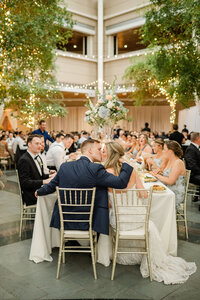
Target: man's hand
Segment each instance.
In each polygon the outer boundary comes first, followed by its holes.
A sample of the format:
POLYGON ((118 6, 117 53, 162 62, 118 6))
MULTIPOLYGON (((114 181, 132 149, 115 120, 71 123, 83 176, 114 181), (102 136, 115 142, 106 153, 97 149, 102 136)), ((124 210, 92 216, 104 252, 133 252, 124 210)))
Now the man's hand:
POLYGON ((37 189, 35 192, 35 197, 37 198, 38 197, 37 193, 37 189))
POLYGON ((43 184, 48 184, 53 178, 54 177, 50 177, 47 179, 43 180, 43 184))
POLYGON ((72 153, 70 153, 69 156, 70 159, 76 159, 78 154, 74 152, 72 153))
MULTIPOLYGON (((55 170, 54 172, 49 174, 49 178, 53 179, 56 175, 57 173, 55 170)), ((52 169, 52 171, 53 171, 53 170, 52 169)))
POLYGON ((52 174, 56 174, 57 173, 56 170, 50 170, 49 174, 52 175, 52 174))

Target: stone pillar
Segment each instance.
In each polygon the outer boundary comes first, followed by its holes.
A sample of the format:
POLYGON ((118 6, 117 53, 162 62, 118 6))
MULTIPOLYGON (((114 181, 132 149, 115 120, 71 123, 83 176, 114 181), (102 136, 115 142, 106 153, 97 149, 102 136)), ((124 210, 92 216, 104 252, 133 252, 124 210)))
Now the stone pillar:
POLYGON ((103 0, 98 0, 98 89, 100 93, 103 93, 103 0))

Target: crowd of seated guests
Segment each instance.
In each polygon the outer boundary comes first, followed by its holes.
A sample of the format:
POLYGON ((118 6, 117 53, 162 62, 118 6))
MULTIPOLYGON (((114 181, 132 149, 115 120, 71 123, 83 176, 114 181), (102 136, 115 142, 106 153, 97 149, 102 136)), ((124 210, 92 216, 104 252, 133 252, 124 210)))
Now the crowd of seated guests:
MULTIPOLYGON (((181 134, 178 130, 178 126, 174 123, 173 132, 164 133, 164 131, 156 132, 152 132, 147 122, 144 127, 140 132, 136 131, 126 131, 118 126, 113 131, 113 140, 122 145, 126 154, 133 159, 140 163, 143 163, 148 170, 166 184, 173 186, 177 185, 177 180, 180 180, 181 176, 185 176, 181 159, 183 155, 180 150, 182 145, 187 169, 191 169, 191 181, 200 187, 200 150, 199 152, 200 140, 199 133, 189 133, 185 124, 181 134), (167 141, 174 141, 178 143, 171 144, 167 141), (177 164, 171 162, 172 157, 177 164), (177 171, 179 166, 181 166, 179 174, 177 171), (177 148, 178 152, 173 149, 177 148)), ((35 131, 40 133, 42 137, 41 142, 41 157, 44 174, 49 174, 49 170, 53 170, 58 171, 61 164, 68 159, 75 159, 80 155, 79 150, 81 143, 89 138, 97 137, 92 130, 91 133, 84 130, 80 132, 74 131, 67 134, 64 130, 58 131, 53 130, 48 133, 46 130, 46 123, 43 119, 39 125, 39 129, 35 131)), ((33 132, 11 131, 6 131, 2 130, 0 133, 0 144, 4 145, 5 149, 4 155, 9 155, 14 163, 17 165, 20 159, 27 150, 28 146, 26 141, 33 132)), ((102 142, 106 141, 103 132, 100 132, 98 138, 102 142)))

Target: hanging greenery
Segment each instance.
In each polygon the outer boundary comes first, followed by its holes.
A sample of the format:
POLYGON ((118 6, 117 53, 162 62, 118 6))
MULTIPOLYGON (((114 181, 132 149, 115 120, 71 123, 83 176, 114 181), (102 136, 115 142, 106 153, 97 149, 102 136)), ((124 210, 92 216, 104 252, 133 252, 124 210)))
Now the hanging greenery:
POLYGON ((146 12, 145 17, 146 21, 141 30, 141 36, 143 43, 150 45, 148 47, 152 49, 152 53, 145 59, 143 63, 138 63, 134 59, 131 66, 126 70, 124 78, 134 81, 135 85, 137 89, 133 96, 137 103, 144 101, 149 95, 158 96, 162 94, 166 96, 168 100, 174 102, 178 101, 187 107, 194 100, 196 96, 200 97, 200 54, 198 45, 200 44, 200 0, 150 0, 151 4, 150 9, 146 12))
POLYGON ((4 0, 0 2, 0 98, 0 103, 4 103, 8 107, 17 108, 19 112, 19 117, 24 123, 28 123, 28 114, 32 114, 35 119, 41 115, 41 112, 45 112, 47 117, 56 115, 63 116, 66 110, 59 101, 52 101, 56 91, 55 86, 54 67, 56 43, 60 42, 67 43, 68 39, 72 34, 71 29, 74 23, 72 16, 66 9, 64 5, 64 1, 52 0, 4 0), (67 27, 64 35, 60 28, 67 27))

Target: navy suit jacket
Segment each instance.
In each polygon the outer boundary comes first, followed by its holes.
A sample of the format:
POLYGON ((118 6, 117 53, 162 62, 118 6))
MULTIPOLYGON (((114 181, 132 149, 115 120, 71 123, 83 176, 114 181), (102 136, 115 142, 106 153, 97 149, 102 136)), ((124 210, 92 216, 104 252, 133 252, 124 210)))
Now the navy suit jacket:
MULTIPOLYGON (((93 216, 93 229, 97 232, 109 235, 109 219, 108 198, 107 187, 123 189, 126 188, 133 169, 131 166, 125 163, 122 166, 119 176, 115 176, 107 172, 101 164, 93 163, 86 157, 84 156, 79 159, 79 160, 62 164, 57 174, 53 180, 49 183, 45 185, 38 190, 38 196, 49 194, 55 192, 57 185, 61 188, 91 188, 96 187, 96 192, 93 216)), ((57 202, 56 202, 53 213, 51 222, 51 226, 56 228, 60 228, 60 224, 58 206, 57 202)), ((79 228, 74 228, 72 222, 64 229, 72 229, 85 230, 86 228, 79 223, 79 228)), ((62 195, 61 200, 62 202, 62 195)))
POLYGON ((196 175, 200 175, 200 150, 192 144, 190 144, 186 150, 185 153, 184 157, 186 162, 186 167, 187 169, 191 170, 191 172, 190 181, 193 182, 196 175))

